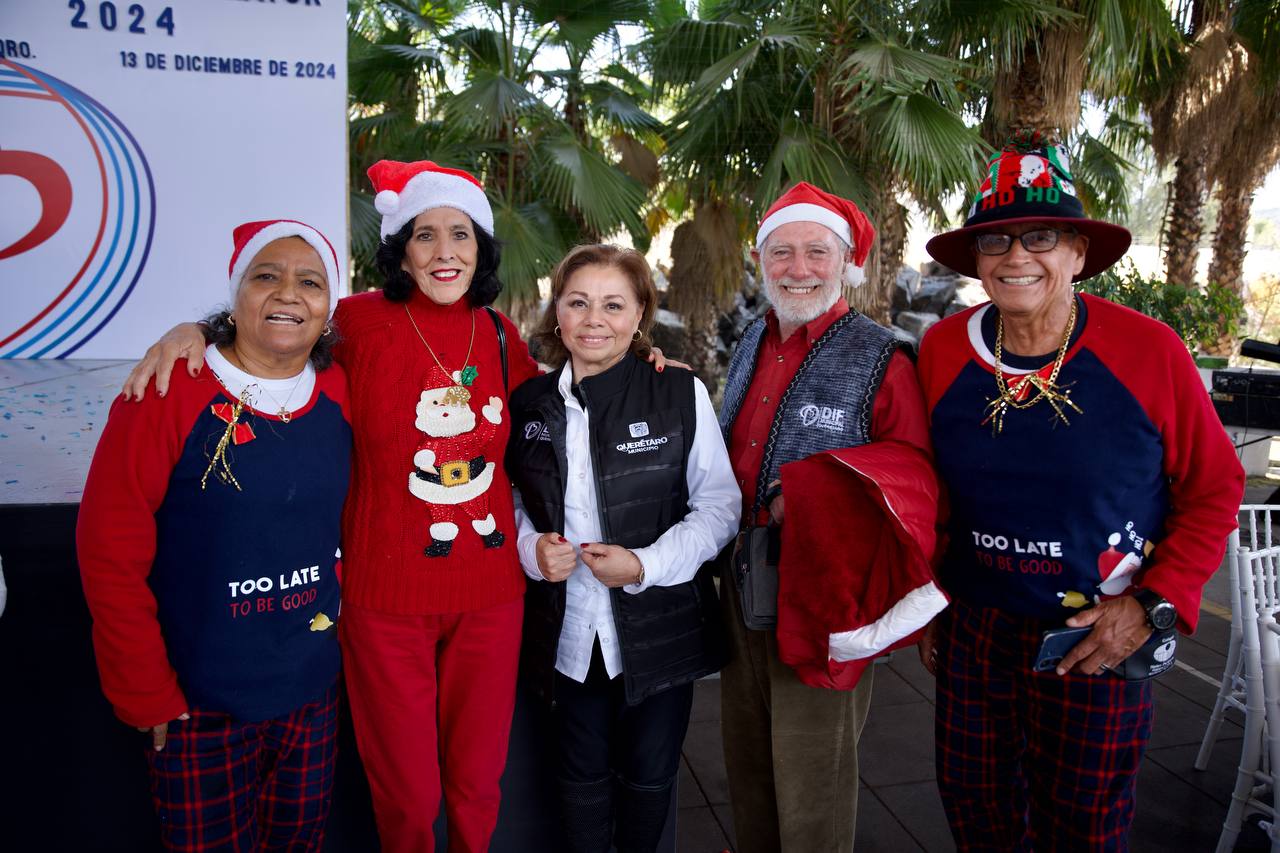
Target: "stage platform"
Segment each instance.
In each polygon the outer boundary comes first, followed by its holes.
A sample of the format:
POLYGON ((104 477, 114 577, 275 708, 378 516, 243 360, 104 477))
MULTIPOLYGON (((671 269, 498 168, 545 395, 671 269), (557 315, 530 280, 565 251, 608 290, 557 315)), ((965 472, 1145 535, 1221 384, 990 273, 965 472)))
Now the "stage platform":
POLYGON ((88 466, 110 408, 133 362, 114 360, 30 360, 0 359, 0 506, 66 505, 79 503, 88 466))

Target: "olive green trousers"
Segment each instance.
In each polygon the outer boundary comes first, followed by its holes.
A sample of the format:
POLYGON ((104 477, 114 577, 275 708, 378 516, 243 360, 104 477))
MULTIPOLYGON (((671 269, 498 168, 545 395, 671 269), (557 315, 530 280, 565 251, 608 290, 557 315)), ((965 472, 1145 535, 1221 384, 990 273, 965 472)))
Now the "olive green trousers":
POLYGON ((792 669, 780 661, 774 631, 748 631, 743 624, 736 589, 726 573, 720 586, 727 627, 731 640, 731 660, 721 674, 723 744, 738 853, 849 853, 853 852, 859 782, 857 744, 869 709, 874 667, 868 667, 852 692, 809 687, 801 683, 792 669))

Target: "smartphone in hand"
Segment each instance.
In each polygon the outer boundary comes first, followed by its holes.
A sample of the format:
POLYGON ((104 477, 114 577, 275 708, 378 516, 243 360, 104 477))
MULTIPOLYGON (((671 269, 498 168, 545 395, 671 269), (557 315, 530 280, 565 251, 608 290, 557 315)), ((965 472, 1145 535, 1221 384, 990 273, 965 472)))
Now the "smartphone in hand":
POLYGON ((1066 627, 1048 630, 1043 633, 1043 640, 1036 659, 1033 665, 1033 670, 1037 672, 1053 671, 1066 655, 1092 630, 1091 626, 1074 628, 1066 627))

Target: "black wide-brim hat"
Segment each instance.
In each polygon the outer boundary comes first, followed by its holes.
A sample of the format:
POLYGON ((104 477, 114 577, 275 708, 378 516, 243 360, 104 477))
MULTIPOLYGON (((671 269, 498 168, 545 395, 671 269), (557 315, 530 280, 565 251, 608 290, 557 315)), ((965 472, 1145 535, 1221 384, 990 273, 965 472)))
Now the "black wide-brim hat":
POLYGON ((1130 232, 1123 227, 1087 217, 1073 185, 1065 149, 1058 144, 1029 149, 1012 144, 990 159, 986 178, 976 194, 963 227, 934 237, 926 243, 926 250, 935 260, 965 276, 978 278, 974 241, 977 234, 992 231, 992 226, 1025 223, 1041 223, 1086 235, 1089 241, 1084 265, 1073 281, 1088 279, 1107 269, 1124 256, 1133 240, 1130 232))

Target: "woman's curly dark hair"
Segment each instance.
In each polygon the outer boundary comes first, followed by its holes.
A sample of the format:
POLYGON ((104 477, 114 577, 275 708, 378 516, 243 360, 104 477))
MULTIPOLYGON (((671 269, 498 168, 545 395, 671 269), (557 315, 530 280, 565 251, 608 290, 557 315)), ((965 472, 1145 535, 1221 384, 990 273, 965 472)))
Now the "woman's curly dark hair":
MULTIPOLYGON (((375 264, 384 279, 383 293, 386 298, 394 302, 407 302, 417 286, 411 276, 401 268, 407 244, 413 234, 414 220, 410 220, 397 232, 384 238, 379 244, 375 257, 375 264)), ((471 219, 477 246, 477 257, 476 268, 467 292, 467 299, 473 307, 482 307, 491 304, 502 290, 502 284, 498 277, 501 254, 499 242, 471 219)))
MULTIPOLYGON (((213 344, 220 347, 232 345, 236 337, 236 326, 230 321, 231 311, 223 309, 210 314, 199 322, 207 344, 213 344)), ((309 360, 317 372, 322 371, 331 366, 334 360, 333 350, 340 337, 331 317, 326 326, 328 331, 320 336, 309 353, 309 360)))

